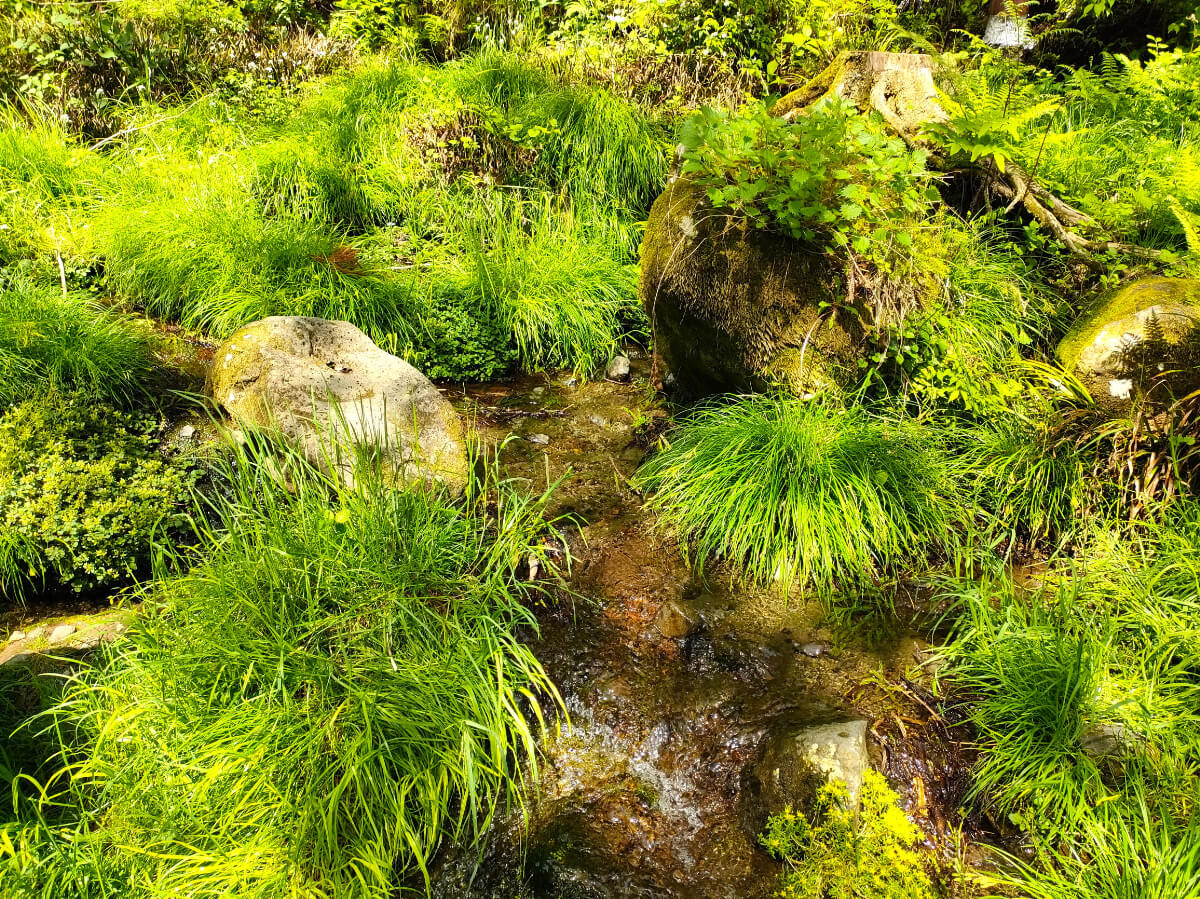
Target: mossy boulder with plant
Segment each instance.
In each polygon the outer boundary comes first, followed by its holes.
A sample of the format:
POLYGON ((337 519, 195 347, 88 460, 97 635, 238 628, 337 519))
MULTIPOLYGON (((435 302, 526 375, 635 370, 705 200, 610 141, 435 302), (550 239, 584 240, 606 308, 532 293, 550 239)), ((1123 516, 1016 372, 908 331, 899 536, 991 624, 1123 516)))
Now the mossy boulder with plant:
POLYGON ((1100 407, 1116 413, 1126 412, 1135 400, 1141 398, 1164 404, 1200 389, 1200 281, 1146 276, 1101 296, 1089 307, 1059 345, 1057 353, 1061 365, 1078 376, 1100 407))
POLYGON ((829 391, 846 384, 866 359, 870 337, 922 303, 933 287, 913 260, 932 251, 913 245, 926 237, 916 224, 929 208, 923 151, 912 151, 875 116, 862 116, 847 100, 827 99, 791 123, 760 107, 734 117, 706 108, 690 120, 683 133, 684 161, 681 172, 652 207, 642 247, 641 297, 652 324, 657 349, 685 394, 701 395, 779 387, 800 396, 829 391))
POLYGON ((652 325, 655 347, 682 393, 692 396, 761 390, 777 383, 800 395, 833 389, 845 381, 865 332, 853 315, 826 312, 842 293, 840 271, 822 254, 785 235, 757 229, 749 222, 713 209, 702 186, 686 176, 675 180, 652 206, 641 251, 641 297, 652 325))
POLYGON ((13 407, 0 418, 0 596, 7 602, 18 601, 42 588, 59 588, 77 592, 116 587, 133 578, 148 560, 153 540, 167 537, 184 523, 181 510, 189 502, 190 472, 161 458, 155 447, 154 420, 99 404, 86 403, 77 397, 51 394, 13 407))

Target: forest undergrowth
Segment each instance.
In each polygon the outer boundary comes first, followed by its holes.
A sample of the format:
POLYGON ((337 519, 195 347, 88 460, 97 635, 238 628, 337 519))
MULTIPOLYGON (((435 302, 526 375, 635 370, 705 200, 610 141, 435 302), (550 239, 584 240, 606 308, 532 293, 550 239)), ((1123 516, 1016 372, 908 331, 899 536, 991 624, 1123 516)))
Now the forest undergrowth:
MULTIPOLYGON (((1180 899, 1200 895, 1200 390, 1111 413, 1055 353, 1091 298, 1147 275, 1193 280, 1200 272, 1200 67, 1195 11, 1178 2, 1059 4, 1033 12, 1027 53, 989 49, 974 5, 772 0, 584 0, 571 4, 477 1, 309 4, 295 0, 116 0, 48 6, 15 0, 0 12, 0 593, 5 609, 80 594, 141 609, 131 632, 58 680, 0 667, 0 892, 6 897, 386 897, 428 890, 430 867, 447 845, 477 851, 496 817, 524 805, 537 781, 541 736, 564 721, 561 698, 538 659, 538 610, 566 574, 547 500, 480 459, 465 495, 392 485, 363 458, 351 488, 262 436, 207 455, 158 451, 180 385, 165 330, 211 345, 266 315, 301 315, 349 321, 439 383, 494 381, 529 372, 588 380, 632 344, 653 350, 656 334, 639 298, 639 256, 651 204, 677 176, 696 180, 714 215, 838 253, 845 304, 868 334, 856 369, 819 397, 733 393, 688 406, 655 384, 672 421, 631 483, 659 530, 676 538, 696 568, 849 621, 905 584, 935 598, 938 703, 959 713, 978 758, 963 811, 991 823, 988 863, 933 879, 951 895, 1078 899, 1180 899), (853 50, 929 53, 945 118, 904 139, 845 103, 826 102, 787 122, 769 112, 775 100, 853 50), (1065 239, 1005 184, 1022 172, 1071 228, 1065 239)), ((910 882, 935 891, 889 787, 877 782, 874 806, 852 814, 830 790, 821 819, 772 818, 783 896, 864 896, 878 868, 845 862, 847 845, 888 833, 910 882)))

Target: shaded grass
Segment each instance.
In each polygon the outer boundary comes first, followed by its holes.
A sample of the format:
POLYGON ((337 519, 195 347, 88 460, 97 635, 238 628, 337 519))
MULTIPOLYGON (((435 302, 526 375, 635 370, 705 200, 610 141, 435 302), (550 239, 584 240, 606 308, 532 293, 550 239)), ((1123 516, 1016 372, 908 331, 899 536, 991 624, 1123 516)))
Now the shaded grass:
POLYGON ((519 496, 495 481, 488 497, 476 486, 461 507, 430 491, 391 491, 362 467, 356 491, 341 489, 294 458, 281 462, 293 492, 263 477, 265 459, 253 446, 225 472, 230 487, 211 503, 212 526, 200 525, 196 567, 151 587, 136 627, 101 666, 76 678, 53 720, 68 738, 69 782, 57 800, 76 812, 62 827, 27 815, 26 866, 9 859, 10 882, 36 896, 60 875, 46 871, 40 852, 63 854, 66 833, 76 835, 75 877, 118 893, 123 878, 139 884, 138 895, 393 896, 414 872, 423 871, 443 840, 476 841, 497 811, 523 796, 522 762, 536 766, 535 741, 543 700, 557 696, 537 661, 514 633, 535 623, 521 602, 535 588, 514 579, 514 567, 534 552, 545 497, 519 496))
POLYGON ((946 541, 956 513, 954 503, 944 491, 944 473, 933 439, 912 423, 873 417, 863 411, 782 397, 741 397, 696 411, 669 437, 666 446, 641 469, 636 481, 651 494, 647 505, 659 515, 664 526, 692 543, 698 566, 711 557, 727 558, 747 581, 764 583, 775 579, 828 592, 839 585, 867 582, 946 541))

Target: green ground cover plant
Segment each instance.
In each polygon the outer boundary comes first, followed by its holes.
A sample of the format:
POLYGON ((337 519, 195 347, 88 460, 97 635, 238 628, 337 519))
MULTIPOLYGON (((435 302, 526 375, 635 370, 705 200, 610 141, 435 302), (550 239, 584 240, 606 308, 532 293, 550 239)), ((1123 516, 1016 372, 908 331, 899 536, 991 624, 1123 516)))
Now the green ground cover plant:
POLYGON ((829 241, 830 252, 853 251, 887 268, 892 255, 912 245, 912 234, 907 221, 925 211, 930 198, 923 150, 910 150, 900 138, 887 132, 881 119, 861 116, 849 102, 831 97, 791 123, 770 114, 767 105, 758 105, 738 117, 707 108, 690 120, 681 137, 686 154, 682 172, 693 175, 706 190, 714 209, 727 209, 754 222, 757 227, 772 227, 808 243, 820 235, 829 241))
POLYGON ((759 841, 768 852, 786 864, 776 896, 786 899, 932 899, 936 895, 916 848, 920 833, 898 805, 898 797, 880 773, 866 769, 858 807, 853 807, 844 783, 832 780, 818 791, 814 822, 789 808, 771 817, 759 841))
POLYGON ((1193 764, 1198 739, 1193 614, 1198 576, 1195 501, 1189 499, 1154 524, 1130 535, 1109 519, 1099 519, 1076 559, 1054 563, 1041 590, 1020 589, 1006 578, 950 586, 962 604, 954 636, 945 651, 950 664, 947 683, 968 700, 982 756, 975 770, 975 798, 1027 831, 1037 861, 1021 863, 1018 874, 1001 879, 1033 897, 1107 897, 1188 895, 1197 879, 1194 807, 1197 795, 1193 764))
POLYGON ((81 834, 70 815, 20 833, 0 862, 16 896, 39 895, 50 884, 45 855, 63 851, 63 828, 74 834, 74 895, 132 884, 139 895, 199 894, 389 896, 421 874, 443 841, 474 842, 497 812, 524 795, 523 763, 536 764, 536 741, 544 710, 554 712, 557 694, 528 647, 514 633, 535 623, 523 603, 537 588, 515 578, 515 567, 539 550, 544 496, 519 495, 502 483, 477 484, 461 505, 428 490, 393 490, 363 461, 355 490, 341 488, 293 456, 274 463, 289 487, 263 476, 264 451, 253 444, 220 472, 227 486, 196 510, 198 544, 175 563, 191 570, 161 575, 143 594, 145 605, 130 639, 73 682, 54 714, 69 768, 50 789, 55 802, 81 811, 93 828, 81 834))
POLYGON ((187 470, 159 457, 154 434, 158 422, 138 413, 126 413, 77 394, 51 393, 9 408, 0 418, 0 518, 4 532, 0 544, 0 587, 7 605, 22 600, 30 591, 46 587, 78 591, 119 587, 147 569, 153 541, 178 532, 192 479, 187 470))
POLYGON ((903 420, 872 416, 860 409, 779 397, 746 396, 708 406, 690 415, 639 473, 638 482, 648 493, 648 505, 659 514, 664 526, 690 541, 698 566, 710 557, 726 558, 747 581, 765 583, 775 580, 825 591, 870 580, 904 562, 914 562, 946 539, 958 511, 947 489, 944 463, 930 434, 903 420))

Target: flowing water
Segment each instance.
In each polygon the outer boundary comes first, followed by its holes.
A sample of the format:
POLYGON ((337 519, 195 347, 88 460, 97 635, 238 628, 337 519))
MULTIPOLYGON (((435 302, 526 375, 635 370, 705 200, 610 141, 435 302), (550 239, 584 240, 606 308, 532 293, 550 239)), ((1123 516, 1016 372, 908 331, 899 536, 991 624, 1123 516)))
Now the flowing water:
POLYGON ((504 471, 541 487, 562 477, 553 501, 553 513, 574 516, 579 528, 569 528, 570 592, 540 609, 541 634, 534 648, 563 695, 570 721, 548 740, 529 809, 496 823, 484 857, 449 857, 434 874, 438 897, 589 897, 764 897, 771 894, 780 867, 755 843, 769 808, 757 767, 773 738, 809 724, 868 718, 871 764, 886 772, 933 847, 944 848, 948 813, 963 797, 966 755, 927 691, 929 645, 892 627, 855 630, 830 627, 817 603, 766 592, 732 588, 719 571, 695 577, 677 543, 659 533, 628 481, 666 416, 645 388, 645 361, 635 360, 633 383, 534 378, 449 392, 489 445, 497 446, 504 471))
MULTIPOLYGON (((929 645, 890 624, 850 629, 830 626, 815 601, 732 587, 719 570, 696 577, 677 543, 658 532, 628 480, 667 422, 667 414, 647 386, 647 362, 635 358, 632 382, 577 382, 560 374, 445 391, 499 456, 503 471, 538 488, 557 482, 550 514, 571 517, 562 527, 571 559, 566 588, 537 611, 542 632, 530 642, 561 692, 569 717, 546 741, 525 814, 512 813, 495 822, 483 858, 447 853, 432 874, 438 899, 601 899, 683 897, 755 899, 771 895, 780 867, 755 842, 772 804, 759 775, 764 753, 773 740, 806 725, 867 718, 871 764, 886 773, 933 849, 945 853, 957 821, 950 812, 963 798, 969 756, 959 743, 968 736, 951 726, 929 692, 929 645)), ((198 389, 211 347, 180 340, 181 367, 198 389)), ((29 609, 13 625, 29 626, 69 610, 29 609)), ((204 429, 202 415, 186 422, 204 429)))

